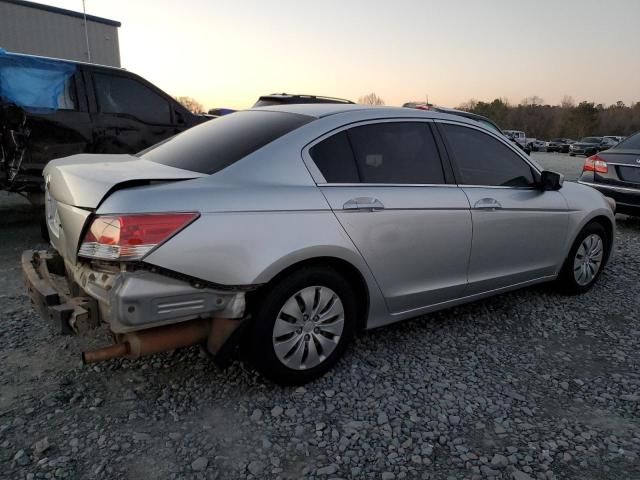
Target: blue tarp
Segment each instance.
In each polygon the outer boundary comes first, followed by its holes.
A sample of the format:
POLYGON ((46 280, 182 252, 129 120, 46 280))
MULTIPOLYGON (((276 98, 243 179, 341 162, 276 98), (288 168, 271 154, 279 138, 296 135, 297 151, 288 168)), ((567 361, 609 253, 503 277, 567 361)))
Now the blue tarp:
POLYGON ((76 65, 72 63, 9 53, 0 48, 0 99, 31 111, 55 111, 61 108, 69 108, 68 102, 74 102, 68 98, 69 94, 67 87, 67 82, 76 71, 76 65))

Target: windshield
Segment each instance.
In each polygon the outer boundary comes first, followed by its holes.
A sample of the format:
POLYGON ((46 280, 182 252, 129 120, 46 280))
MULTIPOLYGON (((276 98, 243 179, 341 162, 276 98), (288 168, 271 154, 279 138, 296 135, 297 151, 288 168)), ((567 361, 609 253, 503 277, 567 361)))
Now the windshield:
POLYGON ((600 137, 585 137, 580 140, 583 143, 600 143, 602 140, 602 138, 600 137))
POLYGON ((313 120, 310 116, 281 112, 258 110, 249 110, 231 114, 205 122, 138 154, 141 158, 170 166, 207 174, 216 173, 289 132, 313 120))
POLYGON ((619 149, 632 150, 640 150, 640 131, 623 140, 614 147, 617 151, 619 149))

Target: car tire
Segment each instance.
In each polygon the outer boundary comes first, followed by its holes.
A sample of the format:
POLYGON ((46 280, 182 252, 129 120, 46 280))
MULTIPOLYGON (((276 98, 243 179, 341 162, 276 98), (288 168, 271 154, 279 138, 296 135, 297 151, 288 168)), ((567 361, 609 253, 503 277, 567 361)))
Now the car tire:
POLYGON ((561 291, 570 295, 576 295, 584 293, 590 290, 597 280, 605 266, 609 256, 610 241, 604 227, 600 223, 591 222, 582 229, 576 238, 562 268, 556 283, 561 291))
POLYGON ((253 325, 250 334, 250 357, 255 368, 268 379, 280 385, 301 385, 322 376, 339 360, 353 336, 358 312, 355 290, 337 270, 327 267, 309 267, 295 271, 271 285, 263 292, 252 311, 253 325))
POLYGON ((573 157, 576 155, 573 153, 569 153, 569 156, 573 157))

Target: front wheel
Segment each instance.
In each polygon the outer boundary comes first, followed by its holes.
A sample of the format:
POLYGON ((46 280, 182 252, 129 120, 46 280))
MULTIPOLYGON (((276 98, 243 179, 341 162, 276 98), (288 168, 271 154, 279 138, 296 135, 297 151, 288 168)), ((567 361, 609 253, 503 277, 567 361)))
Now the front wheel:
POLYGON ((255 320, 250 340, 252 362, 257 370, 273 382, 283 385, 293 385, 306 383, 322 375, 330 369, 342 355, 353 335, 357 312, 355 291, 340 273, 331 268, 311 267, 296 271, 280 280, 265 291, 255 309, 255 320))
POLYGON ((608 257, 610 243, 604 227, 598 223, 593 222, 584 227, 576 239, 563 266, 557 281, 560 289, 566 293, 574 295, 584 293, 591 289, 601 273, 608 257))

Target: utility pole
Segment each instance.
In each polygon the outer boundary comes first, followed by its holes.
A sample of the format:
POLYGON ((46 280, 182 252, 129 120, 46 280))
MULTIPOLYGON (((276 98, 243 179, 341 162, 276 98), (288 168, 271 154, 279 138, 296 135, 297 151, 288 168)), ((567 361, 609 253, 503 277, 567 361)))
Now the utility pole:
POLYGON ((82 0, 83 11, 84 21, 84 27, 86 44, 87 52, 87 62, 91 62, 90 44, 89 43, 88 30, 86 12, 85 0, 82 0))

